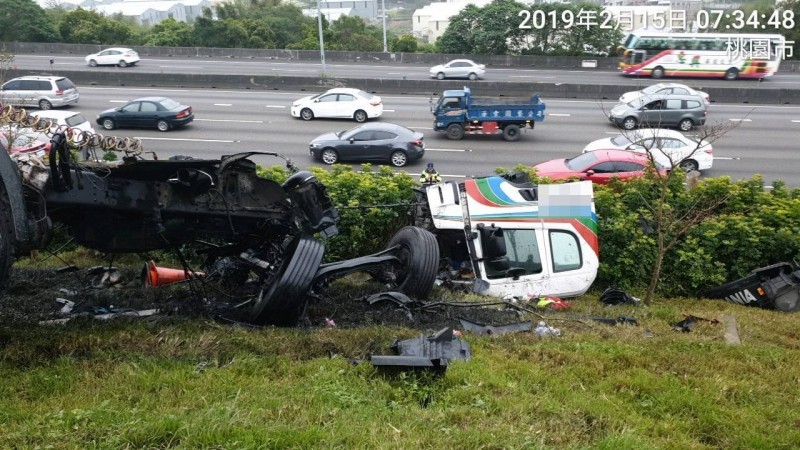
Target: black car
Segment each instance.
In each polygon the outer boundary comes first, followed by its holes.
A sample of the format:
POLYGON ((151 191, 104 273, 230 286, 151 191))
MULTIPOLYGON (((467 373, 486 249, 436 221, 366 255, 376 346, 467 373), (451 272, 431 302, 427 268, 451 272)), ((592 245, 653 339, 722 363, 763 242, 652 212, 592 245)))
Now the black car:
POLYGON ((312 157, 328 164, 332 164, 342 161, 388 162, 397 167, 405 166, 408 162, 420 159, 424 154, 423 134, 408 129, 399 125, 388 123, 367 123, 346 131, 326 133, 310 141, 310 153, 312 157))
POLYGON ((163 97, 146 97, 133 100, 121 107, 104 111, 97 116, 96 122, 108 131, 118 127, 145 128, 156 128, 161 131, 165 132, 171 129, 185 125, 193 121, 194 117, 191 107, 183 105, 173 100, 163 97))

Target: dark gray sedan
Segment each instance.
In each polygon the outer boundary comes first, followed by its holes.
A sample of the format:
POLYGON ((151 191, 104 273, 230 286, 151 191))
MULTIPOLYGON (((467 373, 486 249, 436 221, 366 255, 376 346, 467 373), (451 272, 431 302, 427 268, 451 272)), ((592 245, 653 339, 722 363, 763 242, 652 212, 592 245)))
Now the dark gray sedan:
POLYGON ((312 157, 330 165, 341 161, 360 162, 388 162, 396 167, 405 166, 408 162, 420 159, 424 154, 423 134, 408 129, 399 125, 388 123, 367 123, 345 131, 326 133, 310 141, 310 153, 312 157))
POLYGON ((146 97, 133 100, 121 107, 107 110, 100 113, 97 117, 96 122, 108 131, 119 127, 136 128, 156 128, 160 131, 165 132, 192 122, 194 118, 192 108, 165 97, 146 97))

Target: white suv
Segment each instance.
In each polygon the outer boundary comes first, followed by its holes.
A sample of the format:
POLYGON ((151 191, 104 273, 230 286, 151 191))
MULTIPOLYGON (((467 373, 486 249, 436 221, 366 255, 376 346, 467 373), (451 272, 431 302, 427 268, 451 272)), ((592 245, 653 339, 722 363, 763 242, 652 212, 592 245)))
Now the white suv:
POLYGON ((56 107, 65 106, 78 103, 79 97, 78 89, 68 78, 52 76, 25 76, 10 80, 0 87, 0 103, 19 106, 37 106, 44 111, 56 107))

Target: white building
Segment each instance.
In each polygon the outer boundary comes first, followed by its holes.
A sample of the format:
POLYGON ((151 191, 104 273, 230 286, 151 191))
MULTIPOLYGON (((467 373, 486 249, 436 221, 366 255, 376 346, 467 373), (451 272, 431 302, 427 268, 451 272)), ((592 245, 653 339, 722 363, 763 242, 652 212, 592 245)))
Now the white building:
POLYGON ((435 2, 428 5, 415 11, 412 16, 412 34, 417 38, 424 42, 433 43, 442 35, 449 25, 450 18, 457 14, 469 4, 472 4, 481 8, 491 3, 491 0, 468 0, 462 1, 435 2))
POLYGON ((189 22, 202 15, 204 8, 211 7, 211 2, 207 0, 139 1, 128 0, 111 3, 98 4, 90 9, 107 16, 118 14, 135 19, 137 23, 147 26, 151 26, 169 18, 182 22, 189 22))
MULTIPOLYGON (((321 8, 320 10, 323 16, 325 17, 329 24, 337 20, 342 16, 354 16, 355 12, 353 8, 321 8)), ((304 16, 316 18, 318 15, 318 10, 315 8, 311 9, 303 9, 302 12, 304 16)))
POLYGON ((378 0, 344 0, 340 1, 324 0, 320 0, 319 7, 324 10, 327 9, 352 9, 354 13, 349 15, 361 17, 366 21, 373 21, 377 20, 379 9, 378 0))

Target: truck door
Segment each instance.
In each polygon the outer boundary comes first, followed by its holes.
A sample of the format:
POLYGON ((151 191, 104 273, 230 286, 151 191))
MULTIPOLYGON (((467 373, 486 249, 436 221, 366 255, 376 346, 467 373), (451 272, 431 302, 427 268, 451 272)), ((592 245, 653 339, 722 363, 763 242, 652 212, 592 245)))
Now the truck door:
POLYGON ((581 241, 576 233, 568 229, 549 228, 544 231, 546 242, 545 248, 546 258, 545 264, 547 265, 546 272, 549 272, 548 288, 553 292, 563 296, 577 295, 584 292, 594 280, 596 269, 593 265, 593 260, 583 257, 586 249, 582 248, 581 241))
POLYGON ((506 254, 503 263, 494 262, 490 260, 484 261, 483 270, 494 294, 506 297, 517 297, 521 298, 542 293, 546 287, 542 285, 548 277, 543 265, 543 257, 544 251, 542 243, 543 234, 541 230, 535 229, 513 229, 503 228, 506 254))

